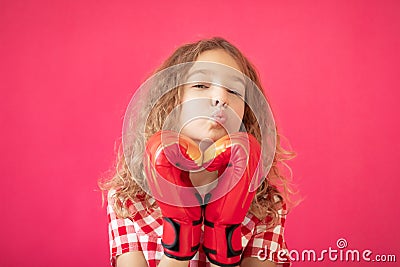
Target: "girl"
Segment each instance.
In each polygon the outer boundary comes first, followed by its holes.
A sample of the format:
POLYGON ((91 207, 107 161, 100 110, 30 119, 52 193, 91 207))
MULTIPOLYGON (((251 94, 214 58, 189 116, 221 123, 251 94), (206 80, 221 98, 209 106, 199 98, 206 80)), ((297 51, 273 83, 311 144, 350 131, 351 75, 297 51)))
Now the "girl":
MULTIPOLYGON (((120 267, 128 266, 149 267, 184 266, 205 266, 224 265, 219 261, 211 263, 202 246, 198 247, 198 252, 190 259, 167 257, 162 242, 164 224, 160 207, 156 200, 146 188, 145 175, 143 169, 143 157, 134 157, 142 154, 147 140, 164 128, 168 120, 173 123, 179 121, 172 115, 178 105, 180 111, 185 115, 185 107, 182 103, 201 98, 210 99, 210 105, 232 111, 241 121, 241 129, 252 135, 262 144, 262 128, 254 111, 244 100, 249 97, 245 87, 242 92, 229 90, 227 88, 210 86, 209 83, 194 83, 189 86, 177 86, 161 96, 155 90, 162 90, 156 86, 149 86, 150 92, 144 96, 151 104, 142 106, 142 114, 149 114, 144 120, 144 135, 137 134, 128 148, 120 146, 115 173, 111 180, 100 183, 101 188, 108 191, 108 204, 107 209, 109 224, 109 233, 112 265, 120 267), (159 97, 155 102, 154 96, 159 97)), ((290 200, 289 196, 291 192, 287 178, 281 172, 281 166, 288 166, 283 162, 294 157, 295 153, 283 149, 280 144, 280 136, 275 125, 276 139, 271 167, 265 178, 258 187, 240 227, 242 247, 240 266, 291 266, 283 234, 286 214, 286 203, 290 200)), ((168 58, 156 72, 158 73, 171 67, 188 62, 212 62, 223 65, 240 72, 250 79, 263 94, 259 78, 253 66, 237 48, 222 38, 212 38, 181 46, 168 58)), ((202 151, 215 141, 230 133, 222 125, 225 121, 225 117, 217 115, 215 120, 187 120, 179 125, 180 132, 199 145, 202 151)), ((202 171, 190 172, 190 179, 194 186, 205 186, 205 192, 210 190, 207 186, 217 179, 218 172, 202 171)), ((133 123, 124 124, 124 132, 128 132, 133 123)), ((202 231, 199 242, 204 243, 204 235, 202 231)), ((261 124, 266 121, 261 119, 261 124)))

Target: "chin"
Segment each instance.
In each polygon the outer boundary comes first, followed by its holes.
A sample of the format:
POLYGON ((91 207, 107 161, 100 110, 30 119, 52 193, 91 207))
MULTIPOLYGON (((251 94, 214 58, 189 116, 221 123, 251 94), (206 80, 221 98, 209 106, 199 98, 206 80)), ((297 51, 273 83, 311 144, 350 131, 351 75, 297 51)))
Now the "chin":
POLYGON ((214 141, 214 142, 226 135, 228 133, 223 129, 222 129, 218 131, 214 131, 208 134, 206 138, 208 138, 214 141))
POLYGON ((190 138, 197 143, 201 143, 200 142, 205 140, 208 139, 212 140, 214 142, 216 141, 225 135, 226 135, 226 132, 224 130, 220 131, 218 131, 212 130, 214 131, 205 132, 201 132, 197 131, 191 132, 182 131, 181 133, 185 135, 190 138))
POLYGON ((210 139, 215 142, 216 141, 228 133, 226 131, 221 125, 215 123, 203 122, 204 123, 189 124, 181 130, 181 134, 183 134, 192 139, 196 142, 198 143, 206 139, 210 139))

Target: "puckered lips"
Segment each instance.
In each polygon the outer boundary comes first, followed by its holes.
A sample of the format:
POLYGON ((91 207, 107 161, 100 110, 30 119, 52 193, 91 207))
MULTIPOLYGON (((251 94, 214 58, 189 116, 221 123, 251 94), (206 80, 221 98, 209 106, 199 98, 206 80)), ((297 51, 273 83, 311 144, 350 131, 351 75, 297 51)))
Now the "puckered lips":
POLYGON ((224 125, 226 123, 227 119, 227 117, 224 111, 222 110, 218 110, 214 112, 213 112, 211 116, 212 119, 218 123, 222 125, 224 125))

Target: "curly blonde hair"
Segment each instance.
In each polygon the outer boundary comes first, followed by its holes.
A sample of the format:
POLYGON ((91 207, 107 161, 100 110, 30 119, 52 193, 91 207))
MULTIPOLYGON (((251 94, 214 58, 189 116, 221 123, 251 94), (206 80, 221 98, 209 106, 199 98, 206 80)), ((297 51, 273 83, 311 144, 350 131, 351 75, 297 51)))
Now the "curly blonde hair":
MULTIPOLYGON (((291 182, 292 174, 290 167, 284 162, 295 157, 295 152, 284 149, 281 145, 281 136, 276 125, 276 144, 275 153, 270 170, 266 178, 258 188, 255 196, 250 207, 250 212, 260 219, 271 218, 268 222, 270 226, 275 224, 280 215, 278 211, 282 208, 282 204, 295 204, 290 197, 295 193, 291 182), (282 168, 287 168, 290 172, 290 177, 282 173, 282 168)), ((104 191, 113 190, 113 208, 118 216, 124 218, 133 216, 127 206, 138 201, 146 201, 149 208, 157 208, 156 202, 150 203, 151 196, 145 192, 138 182, 144 180, 142 157, 135 157, 134 152, 128 164, 120 141, 117 151, 117 159, 111 179, 99 180, 99 187, 104 191)), ((183 63, 195 61, 201 53, 209 50, 222 49, 235 59, 244 74, 253 81, 265 96, 258 74, 255 68, 245 56, 233 45, 224 39, 219 37, 205 39, 192 43, 186 44, 180 47, 154 72, 157 73, 170 67, 183 63)), ((162 129, 167 117, 180 102, 180 88, 174 88, 155 101, 152 96, 160 96, 159 92, 150 92, 148 103, 142 113, 148 115, 145 124, 145 132, 141 134, 143 138, 137 138, 130 149, 139 155, 144 151, 145 140, 153 134, 162 129)), ((243 123, 248 133, 252 134, 261 142, 261 132, 256 117, 249 106, 245 104, 243 123)), ((157 87, 153 90, 164 90, 157 87)))

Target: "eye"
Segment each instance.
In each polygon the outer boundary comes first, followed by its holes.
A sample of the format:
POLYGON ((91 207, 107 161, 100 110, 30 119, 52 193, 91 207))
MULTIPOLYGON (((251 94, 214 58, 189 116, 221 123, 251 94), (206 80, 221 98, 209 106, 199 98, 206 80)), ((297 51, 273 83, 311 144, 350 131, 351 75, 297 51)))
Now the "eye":
POLYGON ((204 84, 195 84, 191 86, 195 88, 206 89, 210 87, 204 84))
POLYGON ((242 98, 243 98, 242 94, 237 91, 228 89, 227 91, 228 93, 236 95, 242 98))

